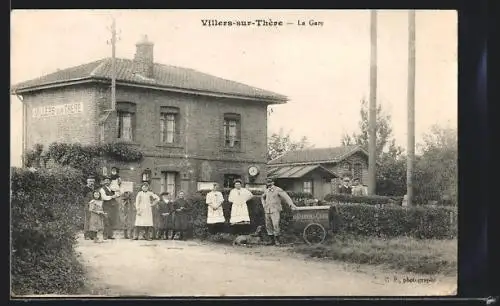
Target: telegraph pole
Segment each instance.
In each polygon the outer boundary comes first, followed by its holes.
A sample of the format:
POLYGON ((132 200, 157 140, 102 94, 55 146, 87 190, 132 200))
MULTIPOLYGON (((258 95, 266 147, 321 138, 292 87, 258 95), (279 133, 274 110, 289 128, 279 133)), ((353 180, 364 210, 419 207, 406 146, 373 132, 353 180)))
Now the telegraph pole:
POLYGON ((114 17, 112 17, 112 24, 111 28, 112 36, 111 40, 112 50, 111 68, 112 72, 111 81, 111 110, 113 111, 115 110, 116 102, 116 62, 115 64, 116 58, 116 22, 114 17))
POLYGON ((377 10, 371 10, 370 21, 371 54, 370 67, 370 89, 369 112, 369 157, 368 172, 369 176, 368 181, 368 195, 375 195, 376 183, 376 105, 377 83, 377 10))
POLYGON ((407 205, 410 206, 413 204, 413 178, 415 154, 415 71, 416 67, 415 36, 415 10, 409 10, 408 41, 408 74, 407 97, 407 172, 407 205))

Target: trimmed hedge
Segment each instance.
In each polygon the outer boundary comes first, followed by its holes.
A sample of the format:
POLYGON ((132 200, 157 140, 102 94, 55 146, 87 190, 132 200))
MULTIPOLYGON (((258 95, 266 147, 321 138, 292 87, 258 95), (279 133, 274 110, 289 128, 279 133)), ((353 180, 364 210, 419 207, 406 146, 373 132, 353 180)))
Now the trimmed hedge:
POLYGON ((372 205, 395 204, 400 205, 404 197, 399 197, 393 196, 395 197, 373 195, 371 196, 358 196, 347 194, 332 194, 325 195, 324 201, 328 202, 339 203, 359 203, 372 205))
POLYGON ((430 207, 418 206, 414 207, 384 206, 379 207, 371 205, 361 204, 345 204, 332 206, 331 215, 331 219, 335 225, 335 230, 342 233, 364 236, 393 237, 406 236, 424 239, 428 239, 432 238, 439 239, 456 237, 457 233, 457 228, 456 219, 457 209, 450 207, 430 207))
MULTIPOLYGON (((419 206, 405 207, 393 205, 373 205, 390 201, 392 197, 351 197, 343 199, 361 198, 356 200, 372 198, 372 204, 354 204, 320 203, 324 205, 331 205, 329 216, 331 224, 331 230, 336 233, 350 234, 356 236, 396 237, 405 236, 423 239, 440 239, 457 237, 457 225, 456 221, 457 211, 455 207, 435 206, 419 206)), ((195 237, 203 239, 207 237, 206 216, 207 212, 205 197, 208 191, 204 190, 192 196, 191 200, 193 204, 193 233, 195 237)), ((265 225, 264 214, 260 199, 260 191, 254 191, 255 196, 247 202, 251 223, 250 229, 254 230, 259 225, 265 225)), ((294 232, 291 224, 293 217, 291 209, 284 202, 280 225, 283 236, 291 236, 294 232)), ((225 200, 223 205, 225 218, 229 219, 231 207, 227 201, 227 197, 230 189, 225 189, 223 193, 225 200)))
POLYGON ((11 222, 12 260, 11 264, 12 286, 12 292, 16 295, 39 294, 75 294, 83 287, 84 273, 83 268, 77 259, 74 247, 78 230, 77 225, 82 223, 84 178, 80 171, 70 168, 59 168, 31 170, 27 169, 12 168, 11 179, 11 222))

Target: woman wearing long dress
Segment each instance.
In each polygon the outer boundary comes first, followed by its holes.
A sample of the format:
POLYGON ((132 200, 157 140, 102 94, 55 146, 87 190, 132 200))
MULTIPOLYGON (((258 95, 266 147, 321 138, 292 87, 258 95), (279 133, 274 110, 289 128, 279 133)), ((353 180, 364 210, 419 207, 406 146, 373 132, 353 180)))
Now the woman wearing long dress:
POLYGON ((175 210, 174 219, 174 227, 172 237, 173 240, 175 238, 175 234, 178 233, 180 241, 186 239, 186 233, 189 229, 191 221, 191 207, 188 201, 184 197, 184 192, 180 190, 178 199, 174 201, 173 205, 175 210))
POLYGON ((223 225, 225 221, 222 204, 223 204, 224 200, 222 193, 218 189, 218 184, 214 184, 212 191, 209 192, 206 197, 207 211, 207 224, 209 232, 213 234, 221 230, 223 225))
POLYGON ((124 230, 124 239, 130 239, 134 238, 135 219, 136 217, 135 204, 133 201, 132 195, 129 191, 123 193, 123 199, 121 208, 122 222, 124 230))
POLYGON ((141 188, 142 190, 137 194, 135 203, 136 213, 136 221, 135 219, 136 233, 135 240, 139 240, 139 235, 141 231, 144 231, 144 238, 147 240, 151 240, 150 231, 153 226, 153 220, 152 207, 160 200, 158 196, 149 190, 149 183, 144 182, 141 188))
POLYGON ((242 187, 242 180, 235 180, 234 185, 235 188, 231 190, 229 194, 228 201, 232 203, 230 223, 233 225, 236 224, 249 224, 250 222, 249 212, 248 210, 247 201, 251 199, 254 195, 247 189, 242 187))

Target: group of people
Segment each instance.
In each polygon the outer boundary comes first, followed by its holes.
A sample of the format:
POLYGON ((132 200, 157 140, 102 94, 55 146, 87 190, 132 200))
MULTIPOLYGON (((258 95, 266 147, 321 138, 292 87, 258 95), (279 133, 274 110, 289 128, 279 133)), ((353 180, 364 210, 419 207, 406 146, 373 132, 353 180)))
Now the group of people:
MULTIPOLYGON (((279 187, 274 185, 274 179, 268 178, 266 182, 266 188, 261 198, 261 203, 264 211, 266 231, 269 237, 268 244, 280 245, 280 216, 282 209, 282 200, 286 202, 292 209, 297 207, 286 192, 279 187)), ((229 224, 233 224, 249 223, 250 219, 247 203, 254 195, 247 189, 242 187, 242 180, 234 180, 234 188, 230 192, 227 199, 232 205, 229 224)), ((226 222, 223 211, 222 206, 224 199, 218 184, 214 184, 212 191, 207 194, 206 199, 206 203, 208 207, 207 216, 207 223, 211 232, 219 224, 226 222)))
POLYGON ((84 239, 92 239, 96 242, 109 239, 115 239, 114 231, 118 223, 122 222, 124 233, 124 238, 138 240, 141 235, 144 240, 163 239, 185 239, 190 224, 190 206, 183 191, 179 192, 177 199, 173 200, 171 194, 164 192, 159 196, 152 192, 148 182, 143 182, 140 190, 133 201, 130 193, 126 192, 122 195, 120 191, 121 180, 118 174, 118 169, 113 168, 110 176, 104 176, 102 181, 103 185, 101 188, 95 188, 95 179, 89 179, 87 183, 87 199, 85 208, 84 239))
MULTIPOLYGON (((96 242, 108 239, 114 239, 114 230, 120 221, 124 226, 124 238, 138 240, 142 233, 142 238, 147 240, 160 239, 185 239, 191 223, 191 205, 186 199, 183 191, 179 192, 177 199, 173 200, 173 195, 163 191, 159 196, 152 192, 148 182, 142 182, 141 190, 137 194, 134 201, 128 191, 121 195, 120 188, 121 181, 117 168, 111 168, 111 176, 103 176, 102 188, 94 188, 95 180, 89 179, 87 186, 87 195, 90 199, 86 203, 84 233, 85 239, 92 239, 96 242)), ((231 211, 229 221, 225 218, 222 205, 225 200, 216 182, 206 197, 207 213, 207 224, 211 232, 217 231, 217 225, 251 224, 247 203, 253 196, 252 192, 242 186, 242 180, 234 180, 234 187, 230 192, 227 199, 231 204, 231 211)), ((265 215, 265 226, 270 239, 270 244, 279 244, 280 229, 279 225, 283 199, 292 209, 296 207, 292 200, 285 191, 274 185, 274 179, 268 179, 266 183, 266 189, 261 197, 261 201, 265 215)))
POLYGON ((339 193, 344 194, 350 194, 356 196, 366 196, 367 194, 367 187, 361 184, 359 178, 354 178, 351 184, 351 182, 350 178, 346 176, 342 179, 342 183, 339 187, 339 193))

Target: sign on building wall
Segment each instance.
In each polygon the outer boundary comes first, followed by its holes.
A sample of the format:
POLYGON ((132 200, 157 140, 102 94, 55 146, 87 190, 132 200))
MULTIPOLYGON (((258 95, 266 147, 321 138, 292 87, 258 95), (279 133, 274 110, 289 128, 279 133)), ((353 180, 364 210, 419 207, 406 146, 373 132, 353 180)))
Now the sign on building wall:
POLYGON ((213 186, 216 183, 214 182, 198 182, 197 185, 197 189, 198 191, 203 190, 212 190, 213 186))
POLYGON ((82 113, 83 111, 83 102, 77 103, 63 104, 57 105, 37 107, 32 109, 32 118, 43 118, 59 116, 63 116, 82 113))
POLYGON ((134 189, 134 183, 129 181, 122 181, 120 186, 120 190, 121 194, 126 193, 124 192, 129 192, 133 193, 134 189))

